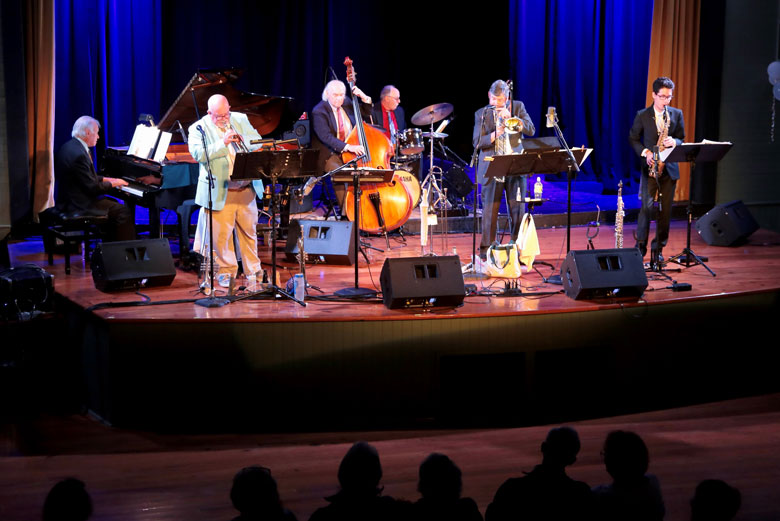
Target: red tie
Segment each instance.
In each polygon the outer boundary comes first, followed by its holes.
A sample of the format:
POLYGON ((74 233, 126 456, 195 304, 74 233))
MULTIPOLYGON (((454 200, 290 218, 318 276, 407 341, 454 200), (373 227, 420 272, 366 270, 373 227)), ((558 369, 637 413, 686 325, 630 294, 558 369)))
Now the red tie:
POLYGON ((338 110, 337 108, 338 118, 338 137, 341 141, 345 141, 346 138, 342 113, 340 107, 338 110))

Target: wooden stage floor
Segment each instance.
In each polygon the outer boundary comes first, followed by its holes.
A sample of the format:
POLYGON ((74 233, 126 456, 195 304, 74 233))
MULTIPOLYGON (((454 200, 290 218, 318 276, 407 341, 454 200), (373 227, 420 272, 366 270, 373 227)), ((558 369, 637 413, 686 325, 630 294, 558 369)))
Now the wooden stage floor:
MULTIPOLYGON (((558 272, 565 255, 565 228, 538 230, 541 254, 536 259, 540 274, 532 270, 517 280, 524 295, 515 297, 503 297, 504 283, 503 279, 466 280, 467 284, 475 284, 477 293, 466 297, 463 306, 453 309, 434 308, 430 310, 389 310, 379 300, 354 302, 331 298, 334 291, 354 285, 354 267, 327 264, 307 265, 308 282, 320 288, 323 294, 310 289, 306 307, 281 299, 244 299, 221 308, 205 308, 189 303, 165 305, 117 307, 95 311, 98 316, 106 320, 143 322, 200 320, 277 322, 300 321, 403 320, 433 318, 459 318, 587 311, 629 306, 641 306, 719 298, 780 290, 780 234, 761 230, 751 236, 747 244, 737 247, 708 246, 692 231, 692 249, 699 255, 708 257, 707 265, 718 275, 713 277, 703 266, 695 266, 668 273, 675 281, 691 284, 692 291, 676 292, 671 289, 671 281, 656 274, 649 274, 649 285, 642 298, 634 302, 623 299, 600 299, 592 301, 575 301, 562 294, 560 286, 544 283, 543 278, 558 272), (556 268, 540 265, 540 261, 548 263, 556 268)), ((65 276, 63 256, 55 256, 55 266, 46 267, 39 243, 12 243, 11 254, 13 263, 36 262, 55 275, 55 291, 82 308, 110 302, 142 301, 133 291, 105 293, 95 290, 88 265, 73 256, 73 273, 65 276)), ((383 253, 368 249, 369 265, 361 255, 359 266, 359 286, 380 291, 379 275, 385 258, 415 257, 421 255, 419 236, 407 236, 405 246, 391 236, 391 249, 383 253)), ((146 288, 141 291, 151 299, 151 303, 198 298, 196 274, 179 270, 171 287, 146 288)), ((464 265, 470 258, 472 247, 471 235, 452 234, 446 238, 447 250, 442 235, 434 237, 434 252, 439 254, 456 250, 464 265)), ((673 222, 669 243, 664 252, 667 257, 681 252, 686 243, 685 222, 673 222)), ((278 274, 282 285, 299 270, 297 264, 285 260, 283 242, 279 241, 277 257, 278 274)), ((612 228, 604 226, 593 242, 596 248, 613 248, 615 243, 612 228)), ((572 229, 572 249, 587 249, 586 228, 578 227, 572 229)), ((270 272, 270 249, 260 245, 260 252, 265 268, 270 272)), ((368 240, 371 245, 385 250, 385 238, 375 237, 368 240)), ((626 237, 631 237, 634 227, 626 225, 626 237)), ((625 244, 633 246, 633 240, 627 239, 625 244)), ((671 262, 667 268, 680 268, 671 262)))

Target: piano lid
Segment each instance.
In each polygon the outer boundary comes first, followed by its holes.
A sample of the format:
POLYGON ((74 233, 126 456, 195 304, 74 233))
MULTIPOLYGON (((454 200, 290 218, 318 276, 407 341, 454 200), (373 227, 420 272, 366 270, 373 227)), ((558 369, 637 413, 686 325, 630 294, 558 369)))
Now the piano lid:
POLYGON ((235 88, 232 84, 244 73, 243 69, 232 68, 228 69, 201 69, 191 79, 157 125, 161 130, 169 131, 178 119, 186 130, 198 118, 193 103, 193 90, 201 118, 207 113, 207 101, 213 94, 222 94, 228 99, 232 111, 245 113, 256 130, 263 136, 272 134, 279 125, 292 98, 257 94, 242 91, 235 88))

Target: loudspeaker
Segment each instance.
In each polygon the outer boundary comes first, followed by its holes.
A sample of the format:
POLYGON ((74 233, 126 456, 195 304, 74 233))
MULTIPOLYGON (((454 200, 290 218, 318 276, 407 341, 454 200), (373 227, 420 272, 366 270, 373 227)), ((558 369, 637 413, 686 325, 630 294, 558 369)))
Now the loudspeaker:
POLYGON ((168 240, 164 238, 139 240, 111 242, 104 242, 98 245, 92 256, 91 263, 92 276, 96 288, 102 291, 109 291, 136 288, 140 286, 148 287, 153 286, 166 286, 171 284, 176 274, 168 240))
POLYGON ((288 260, 294 260, 298 250, 297 242, 299 237, 303 237, 306 256, 306 262, 318 262, 347 265, 352 265, 355 259, 354 244, 353 222, 347 221, 299 220, 291 220, 288 230, 288 235, 285 250, 288 260))
POLYGON ((473 183, 463 168, 456 166, 452 166, 444 175, 443 184, 448 190, 448 194, 458 198, 464 198, 473 192, 473 183))
POLYGON ((561 267, 561 278, 565 293, 569 297, 576 300, 610 297, 638 297, 642 295, 648 283, 644 268, 642 256, 637 248, 629 249, 573 250, 569 252, 561 267))
POLYGON ((390 309, 399 308, 445 306, 459 306, 463 301, 466 295, 459 256, 442 256, 436 257, 386 258, 380 276, 380 281, 384 305, 390 309))
POLYGON ((284 132, 283 135, 283 139, 298 139, 300 146, 305 147, 309 147, 311 143, 310 120, 299 120, 294 123, 292 131, 284 132))
POLYGON ((729 203, 716 206, 697 220, 695 227, 701 237, 708 245, 723 246, 730 246, 742 243, 754 232, 760 227, 742 201, 737 200, 729 203))

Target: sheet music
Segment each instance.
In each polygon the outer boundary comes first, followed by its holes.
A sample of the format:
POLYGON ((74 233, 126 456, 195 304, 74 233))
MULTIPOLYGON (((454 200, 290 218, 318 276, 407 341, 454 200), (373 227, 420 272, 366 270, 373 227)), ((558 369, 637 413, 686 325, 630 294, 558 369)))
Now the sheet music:
POLYGON ((131 155, 145 159, 151 159, 159 163, 163 161, 172 138, 172 134, 168 132, 162 132, 156 127, 149 127, 140 123, 136 128, 132 139, 127 151, 127 155, 131 155))

